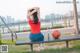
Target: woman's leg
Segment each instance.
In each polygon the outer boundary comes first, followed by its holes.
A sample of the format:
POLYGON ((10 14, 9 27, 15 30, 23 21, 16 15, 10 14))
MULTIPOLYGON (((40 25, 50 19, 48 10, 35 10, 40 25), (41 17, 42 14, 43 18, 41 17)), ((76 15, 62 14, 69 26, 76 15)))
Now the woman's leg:
MULTIPOLYGON (((38 42, 41 41, 39 42, 44 41, 44 37, 42 33, 38 34, 39 37, 38 38, 38 42)), ((44 45, 45 44, 41 43, 39 44, 37 49, 39 50, 37 51, 40 51, 44 49, 44 45)))
POLYGON ((41 42, 38 46, 39 51, 40 50, 44 50, 44 44, 42 43, 41 42))

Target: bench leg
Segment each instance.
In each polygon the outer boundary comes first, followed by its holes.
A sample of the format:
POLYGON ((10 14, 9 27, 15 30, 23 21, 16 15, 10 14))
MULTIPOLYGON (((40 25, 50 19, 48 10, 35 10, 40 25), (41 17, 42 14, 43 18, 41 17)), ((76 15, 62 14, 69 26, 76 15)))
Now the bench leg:
POLYGON ((69 41, 66 41, 66 48, 69 48, 69 41))
POLYGON ((31 48, 31 52, 33 52, 33 44, 30 44, 31 48))

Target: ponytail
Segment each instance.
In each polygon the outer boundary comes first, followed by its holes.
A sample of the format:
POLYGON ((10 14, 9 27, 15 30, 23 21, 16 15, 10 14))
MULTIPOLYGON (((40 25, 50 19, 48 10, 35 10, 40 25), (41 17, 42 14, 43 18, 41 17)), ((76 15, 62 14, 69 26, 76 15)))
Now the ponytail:
POLYGON ((34 14, 33 12, 34 21, 33 19, 35 25, 36 24, 38 23, 38 19, 37 12, 35 12, 34 14))

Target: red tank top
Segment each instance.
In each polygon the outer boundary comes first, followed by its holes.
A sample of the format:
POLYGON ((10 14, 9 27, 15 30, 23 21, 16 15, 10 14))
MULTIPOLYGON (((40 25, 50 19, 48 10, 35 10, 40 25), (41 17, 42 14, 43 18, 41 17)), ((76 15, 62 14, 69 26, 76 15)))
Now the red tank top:
POLYGON ((34 24, 32 20, 29 19, 29 24, 31 29, 31 33, 35 34, 40 33, 40 22, 39 22, 36 24, 34 24))

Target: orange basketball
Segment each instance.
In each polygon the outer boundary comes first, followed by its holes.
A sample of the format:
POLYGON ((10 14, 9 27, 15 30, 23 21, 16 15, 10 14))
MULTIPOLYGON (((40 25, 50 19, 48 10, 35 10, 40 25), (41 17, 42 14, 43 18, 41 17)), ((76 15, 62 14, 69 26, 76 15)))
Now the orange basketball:
POLYGON ((57 30, 56 30, 52 32, 52 37, 56 39, 58 39, 60 37, 61 33, 57 30))

